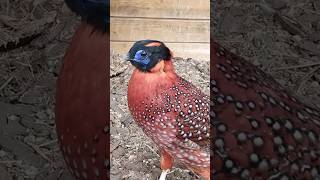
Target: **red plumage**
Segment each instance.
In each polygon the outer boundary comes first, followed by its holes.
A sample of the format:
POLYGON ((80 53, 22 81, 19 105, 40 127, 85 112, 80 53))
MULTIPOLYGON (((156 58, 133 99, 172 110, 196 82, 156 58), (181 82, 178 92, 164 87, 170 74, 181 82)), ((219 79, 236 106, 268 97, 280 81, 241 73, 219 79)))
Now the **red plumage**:
POLYGON ((218 44, 212 41, 211 46, 211 99, 213 103, 211 105, 211 120, 214 124, 214 153, 213 157, 214 179, 314 179, 319 178, 319 167, 320 163, 319 154, 320 147, 318 134, 320 133, 320 111, 314 108, 309 107, 299 101, 282 88, 274 79, 243 59, 226 50, 218 44))
POLYGON ((107 135, 109 126, 108 122, 109 116, 108 106, 109 98, 108 94, 109 88, 108 89, 109 76, 107 69, 109 65, 107 59, 109 56, 109 35, 100 31, 95 29, 92 25, 83 22, 77 29, 70 45, 64 59, 57 83, 56 106, 56 126, 58 137, 65 160, 72 174, 78 179, 107 179, 107 173, 109 162, 109 152, 108 148, 109 136, 107 135))
MULTIPOLYGON (((147 72, 139 69, 135 69, 129 82, 128 89, 128 103, 129 109, 134 119, 143 130, 159 147, 161 155, 161 169, 166 170, 171 168, 174 160, 176 160, 204 178, 209 179, 210 170, 209 139, 210 130, 209 119, 209 97, 204 94, 198 89, 190 83, 180 77, 176 74, 171 60, 155 59, 158 63, 147 72)), ((141 47, 143 49, 154 45, 161 46, 156 43, 152 42, 141 47)), ((154 53, 161 51, 155 47, 154 53)))

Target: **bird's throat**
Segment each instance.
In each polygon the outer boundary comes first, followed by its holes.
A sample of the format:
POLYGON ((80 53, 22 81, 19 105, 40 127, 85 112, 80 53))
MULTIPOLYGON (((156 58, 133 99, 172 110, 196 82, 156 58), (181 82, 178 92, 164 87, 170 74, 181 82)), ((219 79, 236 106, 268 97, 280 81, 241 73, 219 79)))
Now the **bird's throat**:
POLYGON ((155 73, 159 75, 165 75, 162 73, 165 73, 165 64, 164 60, 159 61, 152 69, 151 69, 149 73, 155 73))
POLYGON ((158 96, 161 93, 160 90, 167 89, 171 87, 175 82, 178 77, 176 73, 173 71, 166 70, 166 68, 161 68, 154 72, 155 73, 149 72, 143 72, 137 69, 134 70, 128 85, 128 100, 130 105, 130 102, 140 102, 145 100, 145 98, 149 98, 158 96))

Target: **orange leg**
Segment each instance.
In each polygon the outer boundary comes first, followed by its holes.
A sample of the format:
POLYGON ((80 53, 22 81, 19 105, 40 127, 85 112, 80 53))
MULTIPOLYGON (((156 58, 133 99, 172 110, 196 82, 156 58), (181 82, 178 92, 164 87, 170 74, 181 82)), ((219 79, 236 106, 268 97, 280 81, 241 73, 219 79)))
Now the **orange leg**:
POLYGON ((160 162, 160 168, 163 170, 171 169, 173 165, 173 157, 164 150, 160 150, 160 157, 161 155, 160 162))
POLYGON ((160 156, 161 154, 160 163, 160 168, 163 170, 161 175, 159 179, 160 180, 165 180, 165 178, 170 169, 172 168, 174 159, 173 158, 173 157, 164 150, 160 150, 160 156))

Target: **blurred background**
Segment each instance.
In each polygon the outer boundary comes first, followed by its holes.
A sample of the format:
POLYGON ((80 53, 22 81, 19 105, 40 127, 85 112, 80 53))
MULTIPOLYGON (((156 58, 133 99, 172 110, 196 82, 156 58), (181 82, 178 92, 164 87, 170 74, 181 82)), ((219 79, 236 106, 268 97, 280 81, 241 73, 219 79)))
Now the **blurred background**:
POLYGON ((0 3, 0 180, 43 180, 72 179, 67 171, 62 158, 58 144, 55 130, 54 115, 54 104, 55 84, 61 63, 62 59, 72 37, 75 27, 79 22, 79 18, 72 13, 65 4, 63 0, 57 0, 53 1, 45 0, 25 0, 21 1, 7 0, 1 0, 0 3))

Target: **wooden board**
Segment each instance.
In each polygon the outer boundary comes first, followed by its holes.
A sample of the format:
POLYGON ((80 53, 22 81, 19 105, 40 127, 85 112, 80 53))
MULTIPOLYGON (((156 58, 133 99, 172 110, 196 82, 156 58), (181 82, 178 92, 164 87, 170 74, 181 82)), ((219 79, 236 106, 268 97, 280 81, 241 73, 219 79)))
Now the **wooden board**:
MULTIPOLYGON (((209 61, 210 59, 210 48, 209 43, 166 43, 165 41, 166 46, 172 51, 175 57, 189 58, 193 58, 197 60, 202 60, 209 61)), ((111 51, 118 54, 127 54, 129 50, 132 46, 134 42, 117 42, 111 41, 111 51)))
POLYGON ((144 0, 113 0, 111 3, 111 23, 110 27, 111 49, 113 52, 121 54, 126 54, 135 41, 145 39, 153 39, 163 41, 174 53, 176 57, 191 58, 210 61, 210 51, 209 47, 210 37, 210 0, 144 0))
POLYGON ((156 19, 134 18, 124 18, 112 17, 111 20, 110 36, 111 40, 116 41, 133 41, 145 39, 154 39, 162 41, 175 42, 193 42, 210 43, 210 20, 188 20, 156 19))
POLYGON ((201 19, 210 20, 210 0, 112 0, 111 3, 111 13, 110 11, 111 16, 132 17, 148 17, 159 18, 157 17, 166 18, 201 19))

